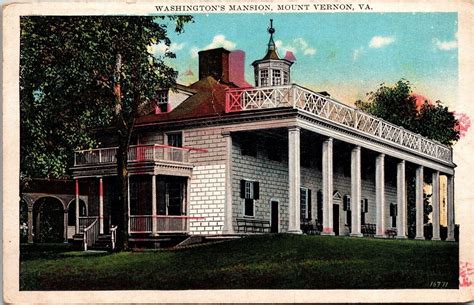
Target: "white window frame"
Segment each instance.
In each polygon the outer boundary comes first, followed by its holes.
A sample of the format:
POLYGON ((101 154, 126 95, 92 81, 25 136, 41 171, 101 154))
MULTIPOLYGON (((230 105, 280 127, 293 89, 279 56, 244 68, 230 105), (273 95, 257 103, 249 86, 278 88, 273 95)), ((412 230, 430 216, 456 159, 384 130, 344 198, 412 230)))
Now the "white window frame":
POLYGON ((245 196, 246 198, 242 198, 242 213, 243 217, 248 218, 255 218, 256 206, 255 199, 253 198, 254 196, 254 183, 257 181, 255 180, 243 178, 244 181, 245 179, 245 196), (252 201, 252 211, 253 215, 246 215, 245 210, 245 200, 247 199, 251 199, 252 201), (249 192, 249 198, 247 198, 247 191, 249 192))
POLYGON ((277 86, 282 85, 282 71, 278 69, 272 69, 272 84, 273 86, 277 86), (278 76, 275 75, 278 73, 278 76))
POLYGON ((351 199, 350 195, 345 195, 347 202, 347 210, 342 212, 344 212, 344 221, 345 225, 349 225, 349 221, 348 212, 351 211, 351 199))
POLYGON ((306 197, 305 198, 305 215, 304 219, 308 219, 308 208, 309 202, 308 198, 309 192, 309 188, 304 186, 303 186, 301 187, 300 188, 300 206, 299 204, 300 210, 300 219, 301 221, 302 211, 301 213, 302 204, 302 200, 301 195, 302 191, 304 192, 306 197))

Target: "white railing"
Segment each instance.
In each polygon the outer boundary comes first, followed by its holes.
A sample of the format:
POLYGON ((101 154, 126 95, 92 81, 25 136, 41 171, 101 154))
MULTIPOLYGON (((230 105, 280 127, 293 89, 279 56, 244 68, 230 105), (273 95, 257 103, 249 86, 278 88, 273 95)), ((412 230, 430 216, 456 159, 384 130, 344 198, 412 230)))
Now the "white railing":
MULTIPOLYGON (((155 216, 156 222, 157 232, 187 232, 188 228, 188 220, 193 219, 198 219, 197 217, 181 216, 176 216, 159 215, 155 216)), ((130 215, 130 233, 153 233, 153 215, 130 215)))
POLYGON ((259 109, 285 107, 290 107, 300 109, 311 113, 330 122, 344 126, 366 135, 391 142, 408 148, 422 154, 439 159, 446 162, 452 162, 452 149, 438 142, 426 138, 422 136, 357 109, 297 85, 296 84, 285 86, 265 87, 245 89, 229 89, 226 94, 226 112, 235 112, 259 109))
POLYGON ((110 227, 111 241, 111 247, 113 251, 115 248, 117 233, 117 226, 112 226, 110 227))
MULTIPOLYGON (((178 147, 174 147, 166 145, 154 144, 148 145, 138 145, 130 146, 128 152, 128 162, 157 161, 170 161, 184 163, 189 163, 189 154, 191 150, 198 150, 198 149, 178 147)), ((85 150, 81 150, 75 151, 75 166, 82 165, 110 163, 117 163, 117 147, 109 147, 107 148, 100 148, 85 150)))
POLYGON ((84 229, 83 235, 84 251, 87 251, 89 246, 90 248, 97 241, 99 233, 99 225, 98 218, 96 218, 89 226, 84 229))
POLYGON ((79 232, 75 232, 78 233, 83 233, 85 229, 86 228, 90 226, 98 217, 96 216, 80 216, 79 219, 79 232))

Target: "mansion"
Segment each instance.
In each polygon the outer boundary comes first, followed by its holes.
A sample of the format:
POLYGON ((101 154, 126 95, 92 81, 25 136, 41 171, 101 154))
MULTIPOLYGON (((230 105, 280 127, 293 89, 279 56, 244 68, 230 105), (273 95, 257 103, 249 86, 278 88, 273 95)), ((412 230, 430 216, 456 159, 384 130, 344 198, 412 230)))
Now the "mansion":
MULTIPOLYGON (((156 240, 174 234, 186 236, 232 236, 259 233, 282 233, 387 237, 408 238, 408 184, 414 181, 416 214, 415 225, 415 239, 425 239, 424 202, 425 185, 430 185, 432 211, 429 216, 432 224, 431 240, 440 240, 440 213, 443 194, 446 194, 447 240, 454 242, 454 167, 452 149, 444 145, 335 100, 326 92, 316 92, 291 82, 292 61, 279 56, 273 38, 275 31, 270 25, 270 37, 264 57, 253 62, 255 87, 245 82, 243 53, 221 48, 199 51, 199 80, 189 86, 179 85, 172 89, 159 91, 153 111, 137 119, 128 154, 129 188, 129 240, 156 240)), ((68 187, 72 194, 61 194, 60 188, 53 197, 60 201, 64 219, 63 234, 65 239, 77 238, 90 248, 103 237, 112 238, 119 215, 113 211, 117 199, 116 176, 116 144, 111 136, 104 133, 99 140, 101 148, 76 151, 73 171, 74 182, 68 187)), ((37 206, 44 194, 28 193, 22 195, 28 209, 28 241, 34 241, 35 231, 41 222, 41 206, 37 206)))

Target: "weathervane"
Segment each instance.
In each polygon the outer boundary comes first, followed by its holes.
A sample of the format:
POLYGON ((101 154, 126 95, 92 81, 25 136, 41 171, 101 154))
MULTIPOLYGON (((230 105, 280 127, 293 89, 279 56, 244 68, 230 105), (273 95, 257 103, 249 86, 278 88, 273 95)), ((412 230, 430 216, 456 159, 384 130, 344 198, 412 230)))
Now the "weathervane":
POLYGON ((269 26, 268 31, 272 36, 275 32, 275 29, 273 27, 273 19, 270 19, 270 28, 269 26))

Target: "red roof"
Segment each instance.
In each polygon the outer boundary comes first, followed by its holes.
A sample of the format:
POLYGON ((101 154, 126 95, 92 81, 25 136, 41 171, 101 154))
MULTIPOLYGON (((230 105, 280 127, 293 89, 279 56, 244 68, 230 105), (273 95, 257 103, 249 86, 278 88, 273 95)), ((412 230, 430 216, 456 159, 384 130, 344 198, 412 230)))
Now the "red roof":
POLYGON ((141 117, 136 121, 136 125, 185 119, 209 117, 225 114, 225 97, 226 89, 237 87, 232 84, 226 84, 217 82, 213 77, 209 76, 190 85, 189 88, 195 90, 197 93, 191 96, 184 101, 177 107, 168 113, 157 114, 153 113, 141 117))

